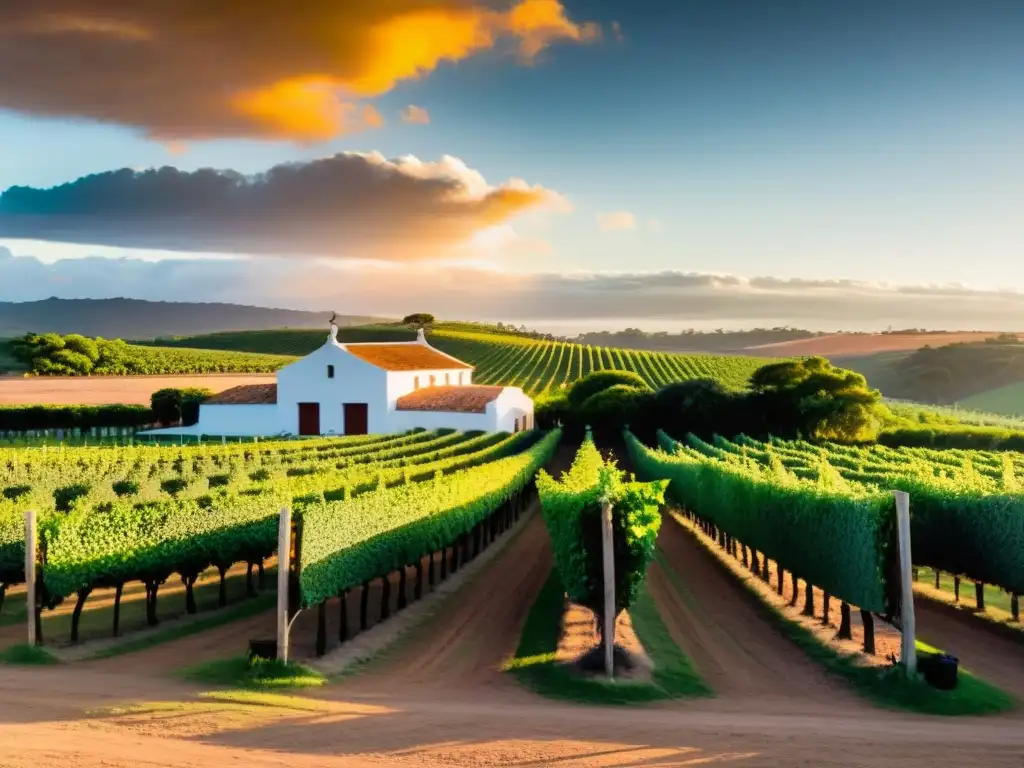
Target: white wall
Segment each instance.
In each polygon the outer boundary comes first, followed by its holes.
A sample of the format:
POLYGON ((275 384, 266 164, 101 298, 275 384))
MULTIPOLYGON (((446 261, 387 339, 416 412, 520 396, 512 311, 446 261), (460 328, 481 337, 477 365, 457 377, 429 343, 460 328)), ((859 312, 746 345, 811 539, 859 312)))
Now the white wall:
POLYGON ((493 431, 514 432, 516 419, 519 421, 519 429, 523 430, 534 426, 533 411, 533 401, 518 388, 507 386, 497 399, 488 405, 488 412, 493 411, 493 431))
POLYGON ((366 403, 368 407, 368 433, 381 433, 393 431, 388 415, 387 372, 361 360, 345 351, 341 346, 331 341, 308 356, 278 371, 277 404, 280 415, 281 430, 298 435, 298 404, 304 402, 316 402, 320 404, 320 431, 324 434, 344 434, 343 403, 366 403), (334 378, 327 378, 327 365, 334 365, 334 378))
POLYGON ((434 386, 443 386, 447 384, 452 386, 472 384, 472 369, 437 369, 422 371, 387 371, 388 400, 390 407, 394 408, 397 399, 416 390, 415 379, 419 378, 419 388, 425 388, 431 386, 429 378, 433 375, 435 379, 434 386), (462 378, 460 383, 460 374, 462 378))
POLYGON ((274 435, 284 431, 281 424, 277 407, 272 404, 200 404, 198 424, 191 428, 192 431, 215 436, 233 436, 274 435))
POLYGON ((393 411, 393 431, 402 431, 419 427, 426 429, 451 428, 462 431, 479 430, 490 432, 513 432, 518 418, 520 431, 533 427, 533 401, 518 388, 508 387, 495 400, 487 404, 486 413, 464 413, 454 412, 398 410, 393 411))
POLYGON ((490 432, 497 431, 493 414, 485 413, 456 413, 432 411, 396 410, 392 414, 392 431, 397 432, 404 431, 416 428, 431 429, 449 428, 464 431, 480 430, 490 432))

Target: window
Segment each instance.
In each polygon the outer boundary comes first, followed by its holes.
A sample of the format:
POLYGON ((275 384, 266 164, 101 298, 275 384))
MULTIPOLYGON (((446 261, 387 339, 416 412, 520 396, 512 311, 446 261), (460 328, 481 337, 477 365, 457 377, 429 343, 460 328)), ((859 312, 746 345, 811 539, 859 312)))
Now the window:
POLYGON ((436 380, 434 375, 430 375, 429 379, 430 385, 430 386, 434 386, 436 382, 436 380))
POLYGON ((461 385, 463 384, 463 374, 460 372, 458 375, 458 384, 461 385))
POLYGON ((332 379, 333 379, 335 374, 335 370, 333 365, 328 365, 327 368, 327 378, 332 379))
POLYGON ((416 376, 413 381, 414 385, 414 390, 418 390, 420 386, 420 380, 418 376, 416 376))
POLYGON ((450 384, 450 378, 448 373, 446 373, 445 376, 445 384, 446 386, 450 384))
POLYGON ((517 417, 514 422, 514 428, 513 432, 518 434, 519 430, 519 420, 517 417))

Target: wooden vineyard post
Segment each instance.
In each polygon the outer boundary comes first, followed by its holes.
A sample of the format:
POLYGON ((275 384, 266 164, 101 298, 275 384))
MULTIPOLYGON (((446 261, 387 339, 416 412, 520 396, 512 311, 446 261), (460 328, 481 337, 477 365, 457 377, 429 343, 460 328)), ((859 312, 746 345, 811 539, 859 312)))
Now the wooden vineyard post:
POLYGON ((916 628, 913 591, 909 509, 909 496, 906 492, 895 491, 899 540, 901 591, 901 612, 900 620, 902 636, 901 657, 907 676, 913 676, 916 672, 916 628))
POLYGON ((27 641, 30 647, 36 645, 38 639, 37 614, 36 607, 37 603, 36 582, 37 523, 37 513, 33 508, 25 512, 26 537, 25 542, 25 569, 27 628, 28 634, 27 641))
POLYGON ((277 588, 277 660, 284 663, 288 662, 289 608, 288 604, 291 545, 291 508, 286 506, 281 509, 279 522, 277 588))
POLYGON ((612 505, 607 501, 602 501, 602 542, 604 585, 604 625, 603 629, 605 665, 607 677, 611 680, 614 675, 614 639, 615 617, 615 586, 613 537, 612 524, 612 505))

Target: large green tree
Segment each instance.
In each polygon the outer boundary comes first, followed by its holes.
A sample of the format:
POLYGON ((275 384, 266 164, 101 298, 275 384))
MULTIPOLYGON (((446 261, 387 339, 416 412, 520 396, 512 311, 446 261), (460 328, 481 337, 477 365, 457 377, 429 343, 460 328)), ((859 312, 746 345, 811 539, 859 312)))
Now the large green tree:
POLYGON ((419 327, 431 325, 436 321, 435 316, 429 313, 414 313, 403 318, 402 323, 408 325, 413 325, 419 327))
POLYGON ((859 373, 835 367, 825 358, 812 357, 802 360, 769 364, 756 371, 750 378, 751 393, 747 398, 750 406, 758 412, 770 430, 781 436, 795 432, 806 439, 851 442, 875 439, 880 425, 880 392, 869 387, 865 378, 859 373))
POLYGON ((63 337, 55 333, 39 334, 30 333, 14 341, 11 346, 15 357, 27 364, 34 373, 57 375, 85 375, 91 373, 100 358, 98 343, 94 340, 77 334, 70 334, 63 337))

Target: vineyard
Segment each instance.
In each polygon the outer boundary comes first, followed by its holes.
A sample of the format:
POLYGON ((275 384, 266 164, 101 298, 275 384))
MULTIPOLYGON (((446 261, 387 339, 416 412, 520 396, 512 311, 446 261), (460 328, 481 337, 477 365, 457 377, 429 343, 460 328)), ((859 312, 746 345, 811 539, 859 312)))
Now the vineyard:
MULTIPOLYGON (((167 347, 127 344, 119 340, 110 341, 104 340, 90 344, 91 340, 84 340, 83 345, 88 345, 93 351, 94 360, 70 349, 49 350, 50 355, 28 360, 20 360, 11 351, 12 345, 0 342, 0 371, 23 371, 37 375, 105 376, 140 375, 235 374, 260 373, 274 371, 292 361, 293 357, 255 352, 240 352, 210 349, 167 347)), ((44 338, 61 339, 54 334, 47 334, 44 338)))
POLYGON ((711 444, 691 435, 682 444, 660 433, 661 451, 653 451, 630 437, 630 451, 644 475, 672 480, 669 491, 676 501, 729 536, 733 536, 829 594, 874 613, 892 613, 896 578, 893 568, 894 539, 891 489, 909 493, 914 564, 973 579, 981 596, 984 584, 996 585, 1011 594, 1014 617, 1019 617, 1017 594, 1024 592, 1024 505, 1018 478, 1024 467, 1024 455, 1002 452, 873 447, 864 448, 815 445, 798 441, 715 440, 711 444))
POLYGON ((77 594, 70 639, 78 641, 78 619, 92 590, 116 589, 113 634, 118 635, 117 605, 126 582, 145 583, 148 621, 155 625, 158 588, 174 575, 184 584, 186 612, 196 613, 193 586, 201 573, 212 567, 219 571, 223 606, 225 572, 237 563, 248 564, 250 593, 254 570, 262 575, 265 561, 276 553, 279 509, 290 505, 301 527, 301 583, 303 604, 312 605, 353 585, 386 575, 389 570, 463 538, 526 486, 557 445, 559 433, 480 434, 437 430, 395 435, 212 446, 75 448, 0 450, 0 595, 25 579, 24 510, 31 508, 39 512, 42 589, 41 608, 51 608, 77 594))
MULTIPOLYGON (((611 348, 531 338, 513 334, 481 331, 462 324, 441 324, 428 334, 429 342, 437 348, 475 366, 474 382, 478 384, 499 384, 519 387, 532 396, 555 391, 593 372, 603 370, 624 370, 636 372, 655 389, 670 382, 700 378, 716 379, 731 388, 744 388, 752 372, 773 359, 737 356, 693 355, 611 348)), ((318 331, 281 330, 214 334, 159 342, 166 345, 210 348, 223 351, 298 356, 306 355, 324 343, 325 334, 318 331)), ((370 326, 340 329, 340 342, 389 341, 413 341, 415 332, 399 326, 370 326)))
POLYGON ((118 375, 123 374, 140 375, 233 373, 257 373, 275 370, 290 362, 292 358, 260 353, 228 353, 216 350, 196 349, 178 349, 144 346, 126 345, 126 354, 120 366, 105 370, 94 371, 94 375, 118 375))

